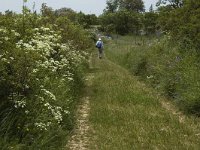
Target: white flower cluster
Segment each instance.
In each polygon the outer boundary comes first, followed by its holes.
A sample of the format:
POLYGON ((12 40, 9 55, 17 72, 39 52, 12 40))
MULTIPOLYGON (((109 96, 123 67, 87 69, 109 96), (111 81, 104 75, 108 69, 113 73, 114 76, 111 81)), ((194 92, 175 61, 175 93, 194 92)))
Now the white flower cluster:
MULTIPOLYGON (((5 43, 9 41, 10 39, 11 41, 9 42, 12 42, 12 38, 13 39, 17 37, 21 35, 20 34, 13 30, 9 31, 8 30, 4 28, 0 28, 0 45, 1 43, 0 49, 1 47, 1 46, 5 45, 5 43)), ((3 49, 1 49, 0 54, 0 62, 4 63, 9 64, 14 60, 14 57, 10 56, 9 52, 3 49)))
POLYGON ((62 118, 62 113, 63 109, 62 108, 57 106, 58 107, 53 106, 48 103, 45 103, 44 105, 47 109, 51 111, 51 113, 56 121, 58 122, 56 123, 61 123, 63 119, 62 120, 63 116, 62 118))
POLYGON ((87 53, 86 52, 82 52, 75 49, 70 42, 68 44, 64 44, 60 43, 61 36, 48 28, 37 28, 33 30, 36 32, 34 36, 28 43, 24 43, 24 42, 25 41, 21 40, 17 43, 17 48, 19 48, 23 47, 26 51, 26 53, 33 52, 37 53, 40 55, 41 59, 35 62, 37 64, 35 69, 33 69, 33 73, 37 73, 40 70, 46 70, 51 72, 54 73, 57 71, 61 70, 63 74, 64 79, 68 80, 69 81, 73 81, 73 70, 80 65, 87 55, 87 53), (56 57, 51 57, 54 56, 56 57))
POLYGON ((5 28, 0 28, 0 44, 2 44, 6 41, 9 41, 13 35, 13 37, 18 37, 21 35, 19 33, 14 30, 9 31, 5 28))
POLYGON ((46 96, 50 97, 50 99, 55 100, 56 100, 56 99, 55 95, 46 89, 41 89, 41 91, 43 91, 46 96))
POLYGON ((51 122, 44 123, 41 122, 33 124, 42 131, 43 130, 47 131, 49 129, 47 129, 51 124, 51 122))
POLYGON ((14 107, 17 108, 25 108, 26 104, 26 102, 23 98, 22 100, 18 100, 14 101, 14 107))
MULTIPOLYGON (((19 40, 16 44, 16 49, 23 50, 25 54, 31 54, 26 56, 32 56, 32 55, 36 56, 35 63, 32 68, 31 73, 35 80, 39 85, 37 90, 41 93, 37 95, 37 99, 41 105, 43 111, 45 111, 40 114, 46 113, 46 117, 47 116, 52 118, 41 118, 43 119, 35 122, 34 126, 40 130, 48 130, 48 127, 54 124, 52 122, 59 124, 63 121, 63 114, 68 115, 70 112, 59 105, 57 97, 53 93, 52 91, 46 89, 43 83, 47 83, 51 80, 48 75, 54 76, 56 79, 59 75, 59 80, 67 84, 74 81, 74 73, 76 69, 80 66, 82 62, 86 60, 87 52, 77 50, 73 45, 72 42, 66 43, 65 44, 61 43, 61 38, 60 34, 48 28, 40 27, 42 28, 36 28, 33 30, 34 34, 28 42, 27 41, 19 40), (41 74, 44 74, 42 79, 40 78, 41 74)), ((32 103, 26 103, 25 99, 18 100, 14 102, 14 108, 22 108, 26 107, 25 114, 27 115, 32 113, 31 110, 26 110, 32 106, 27 107, 32 103)), ((0 53, 0 62, 9 63, 15 60, 15 58, 11 56, 7 53, 0 53)), ((9 37, 5 36, 0 38, 0 44, 5 41, 9 40, 9 37)), ((8 30, 0 28, 0 35, 7 34, 8 30)), ((17 37, 21 35, 13 30, 11 30, 12 35, 17 37)), ((26 87, 29 88, 28 84, 26 87)))

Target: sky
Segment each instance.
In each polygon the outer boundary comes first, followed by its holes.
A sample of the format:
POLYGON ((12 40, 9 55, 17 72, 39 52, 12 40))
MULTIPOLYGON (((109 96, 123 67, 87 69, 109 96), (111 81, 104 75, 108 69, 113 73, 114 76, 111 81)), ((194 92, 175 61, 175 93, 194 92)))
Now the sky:
MULTIPOLYGON (((28 0, 27 4, 26 5, 30 8, 32 8, 35 1, 35 7, 37 11, 39 11, 42 3, 46 3, 46 4, 54 9, 58 9, 64 7, 71 8, 76 11, 78 12, 81 11, 87 14, 94 14, 99 15, 102 13, 106 6, 106 0, 28 0)), ((0 0, 0 12, 3 12, 7 10, 11 10, 15 12, 21 12, 23 0, 0 0)), ((154 6, 155 9, 155 3, 159 0, 143 0, 145 5, 145 9, 148 10, 152 3, 154 6)))

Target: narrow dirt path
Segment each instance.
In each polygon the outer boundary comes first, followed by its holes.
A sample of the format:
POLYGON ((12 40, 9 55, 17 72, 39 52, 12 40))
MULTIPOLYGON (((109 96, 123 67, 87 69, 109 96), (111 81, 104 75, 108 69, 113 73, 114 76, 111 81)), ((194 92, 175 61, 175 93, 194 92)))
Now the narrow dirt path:
POLYGON ((89 97, 84 97, 86 98, 83 98, 82 102, 78 107, 77 116, 77 124, 75 129, 74 134, 69 141, 68 146, 69 149, 72 150, 86 150, 88 146, 89 140, 88 133, 90 129, 89 123, 88 122, 90 106, 89 105, 89 97))
MULTIPOLYGON (((68 142, 67 147, 70 150, 87 150, 89 146, 91 138, 90 134, 91 134, 92 130, 93 132, 92 128, 89 123, 90 104, 90 97, 91 91, 92 79, 94 78, 93 73, 88 73, 88 74, 85 79, 85 82, 86 86, 84 92, 84 97, 82 98, 77 110, 76 118, 77 118, 76 122, 76 126, 74 132, 72 136, 68 142)), ((92 71, 92 64, 93 63, 89 62, 90 68, 92 71)))

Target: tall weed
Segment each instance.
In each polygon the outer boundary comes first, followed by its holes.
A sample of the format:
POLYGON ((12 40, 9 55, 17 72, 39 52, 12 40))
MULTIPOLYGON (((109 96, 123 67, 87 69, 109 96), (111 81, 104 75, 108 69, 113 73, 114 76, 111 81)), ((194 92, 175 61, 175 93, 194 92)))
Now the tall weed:
POLYGON ((190 49, 187 52, 182 50, 179 46, 175 45, 170 42, 170 36, 166 35, 160 39, 152 38, 151 39, 145 38, 143 42, 140 38, 135 38, 135 40, 131 37, 123 37, 117 40, 112 42, 111 47, 109 47, 107 53, 109 58, 123 66, 129 69, 133 74, 137 76, 148 84, 152 86, 159 91, 159 92, 173 100, 182 109, 186 112, 198 115, 200 114, 200 97, 199 93, 200 89, 200 78, 199 74, 200 66, 198 59, 198 55, 195 50, 190 49))

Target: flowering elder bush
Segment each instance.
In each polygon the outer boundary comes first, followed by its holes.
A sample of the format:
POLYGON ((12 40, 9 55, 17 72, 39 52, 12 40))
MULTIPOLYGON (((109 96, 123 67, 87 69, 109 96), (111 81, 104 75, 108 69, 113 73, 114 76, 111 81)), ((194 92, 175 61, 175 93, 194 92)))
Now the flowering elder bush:
MULTIPOLYGON (((16 32, 13 30, 7 30, 4 28, 0 28, 0 88, 1 88, 0 92, 0 96, 3 100, 5 96, 12 91, 12 87, 14 86, 12 82, 11 83, 12 78, 11 74, 13 74, 13 72, 12 71, 14 66, 11 65, 15 63, 15 61, 16 61, 13 53, 12 50, 15 49, 15 44, 12 43, 15 43, 20 35, 20 34, 16 32)), ((18 55, 18 52, 15 54, 18 55)))
POLYGON ((76 86, 78 78, 81 80, 81 67, 86 61, 87 53, 79 50, 69 41, 66 43, 61 43, 61 38, 60 33, 47 28, 42 27, 40 28, 36 28, 31 31, 32 36, 20 40, 19 38, 20 34, 13 30, 9 31, 5 29, 0 29, 0 41, 1 45, 0 60, 1 88, 1 97, 3 97, 4 101, 1 105, 2 109, 13 110, 15 121, 14 125, 23 135, 28 134, 33 134, 38 133, 38 130, 43 131, 49 130, 53 128, 62 125, 63 121, 66 123, 70 116, 70 107, 74 100, 74 90, 78 90, 76 86))

